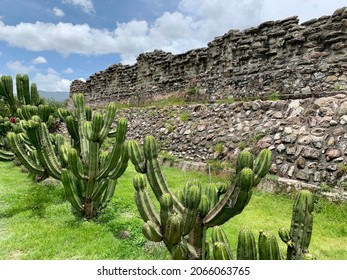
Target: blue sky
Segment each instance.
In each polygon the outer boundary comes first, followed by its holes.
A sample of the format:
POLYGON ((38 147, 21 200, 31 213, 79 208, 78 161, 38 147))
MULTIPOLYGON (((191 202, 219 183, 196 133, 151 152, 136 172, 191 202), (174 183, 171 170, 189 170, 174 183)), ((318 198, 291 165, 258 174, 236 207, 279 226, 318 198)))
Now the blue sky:
POLYGON ((181 53, 194 48, 206 46, 208 42, 232 29, 242 29, 259 25, 262 21, 282 19, 289 16, 298 15, 301 22, 324 15, 330 15, 337 9, 347 5, 347 0, 185 0, 22 0, 0 0, 0 75, 28 74, 32 82, 35 82, 40 90, 51 91, 69 91, 70 82, 75 79, 86 79, 94 73, 105 69, 110 65, 118 63, 133 64, 140 53, 159 49, 176 53, 181 53))

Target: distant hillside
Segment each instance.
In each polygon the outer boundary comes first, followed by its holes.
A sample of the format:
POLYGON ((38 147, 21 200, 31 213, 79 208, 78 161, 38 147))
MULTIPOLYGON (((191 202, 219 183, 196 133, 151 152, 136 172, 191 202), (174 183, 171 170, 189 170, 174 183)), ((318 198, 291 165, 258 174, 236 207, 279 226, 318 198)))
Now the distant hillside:
POLYGON ((69 93, 67 92, 50 92, 39 90, 39 92, 40 96, 46 99, 52 99, 56 101, 64 101, 69 98, 69 93))

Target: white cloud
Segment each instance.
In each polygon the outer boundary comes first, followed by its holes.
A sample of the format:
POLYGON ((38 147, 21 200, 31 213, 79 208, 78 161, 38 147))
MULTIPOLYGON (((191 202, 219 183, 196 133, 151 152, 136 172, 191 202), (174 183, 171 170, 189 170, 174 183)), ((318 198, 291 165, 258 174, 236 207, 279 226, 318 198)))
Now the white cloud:
POLYGON ((47 63, 47 62, 46 58, 42 57, 43 56, 40 56, 36 57, 33 61, 34 64, 43 64, 47 63))
POLYGON ((65 14, 60 8, 54 7, 53 10, 55 16, 58 17, 63 17, 65 14))
POLYGON ((22 64, 24 63, 20 61, 11 61, 6 64, 8 69, 15 74, 27 74, 31 72, 36 70, 36 68, 34 66, 30 65, 27 66, 22 64))
POLYGON ((93 13, 95 12, 93 4, 94 3, 90 0, 62 0, 62 3, 67 3, 72 5, 77 6, 81 8, 83 12, 88 13, 93 13))
MULTIPOLYGON (((70 54, 91 55, 120 54, 122 63, 134 63, 138 55, 143 52, 158 49, 175 53, 181 53, 194 48, 203 47, 216 36, 222 35, 230 29, 243 29, 258 25, 265 20, 274 19, 281 19, 293 15, 299 15, 300 19, 306 19, 307 14, 311 18, 332 13, 344 0, 329 1, 299 0, 288 1, 256 0, 180 0, 177 12, 165 12, 152 23, 142 20, 134 20, 122 23, 118 23, 114 29, 96 29, 87 24, 76 24, 60 22, 56 24, 39 22, 33 23, 20 23, 16 25, 6 25, 0 17, 0 41, 4 41, 12 46, 24 48, 33 51, 55 51, 66 56, 70 54), (301 6, 305 8, 296 8, 301 6)), ((93 2, 89 0, 62 0, 63 2, 81 7, 86 12, 94 12, 93 2)))
POLYGON ((61 76, 58 72, 51 68, 49 68, 45 74, 43 73, 37 73, 33 78, 33 82, 36 83, 39 89, 40 90, 53 92, 58 91, 62 91, 69 92, 71 81, 62 77, 61 76))
POLYGON ((74 70, 71 68, 69 67, 63 71, 65 74, 70 74, 74 73, 74 70))

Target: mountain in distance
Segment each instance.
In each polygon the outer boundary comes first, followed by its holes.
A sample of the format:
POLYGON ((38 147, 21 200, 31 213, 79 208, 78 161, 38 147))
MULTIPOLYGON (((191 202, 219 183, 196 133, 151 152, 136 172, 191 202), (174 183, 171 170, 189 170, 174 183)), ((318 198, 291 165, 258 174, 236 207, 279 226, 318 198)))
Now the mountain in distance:
POLYGON ((40 96, 46 99, 54 99, 52 100, 61 102, 67 100, 69 97, 69 92, 59 92, 61 91, 55 92, 50 92, 39 90, 39 92, 40 96))

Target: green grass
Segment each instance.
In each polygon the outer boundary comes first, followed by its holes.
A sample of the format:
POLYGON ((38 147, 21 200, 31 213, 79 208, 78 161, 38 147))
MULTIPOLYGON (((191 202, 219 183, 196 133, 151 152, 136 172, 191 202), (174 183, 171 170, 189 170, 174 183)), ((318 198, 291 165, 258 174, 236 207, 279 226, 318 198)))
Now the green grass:
MULTIPOLYGON (((130 260, 135 259, 170 259, 166 249, 159 245, 147 242, 141 232, 142 221, 138 215, 134 201, 134 193, 132 185, 132 178, 135 173, 134 168, 130 165, 124 175, 119 179, 115 194, 110 204, 101 214, 97 220, 87 221, 74 215, 70 205, 64 198, 64 193, 60 185, 55 186, 41 183, 34 183, 18 168, 9 163, 0 162, 0 259, 46 260, 51 259, 64 259, 68 260, 77 259, 89 260, 116 259, 130 260), (121 238, 120 234, 126 230, 131 234, 128 239, 121 238)), ((238 231, 244 226, 248 226, 255 233, 261 229, 271 231, 276 234, 279 227, 290 227, 292 199, 283 195, 275 195, 255 192, 249 204, 244 211, 223 226, 235 251, 238 231)), ((347 204, 337 205, 320 200, 318 211, 315 215, 313 233, 310 251, 320 259, 347 259, 347 204)), ((177 188, 183 186, 188 179, 199 179, 204 185, 209 182, 208 175, 196 172, 186 172, 172 168, 165 168, 164 172, 169 184, 177 188)), ((282 253, 285 254, 285 245, 279 241, 282 253)), ((219 181, 218 177, 212 177, 213 182, 219 181)))

